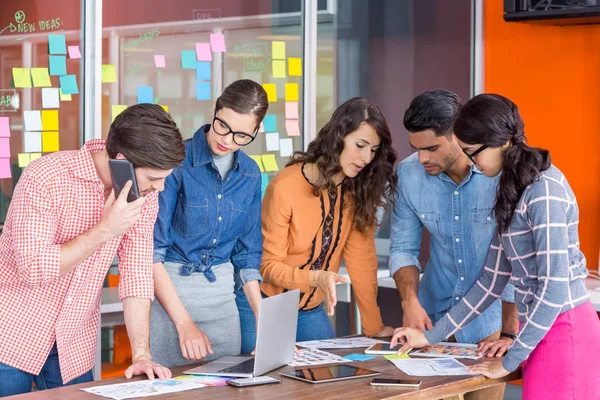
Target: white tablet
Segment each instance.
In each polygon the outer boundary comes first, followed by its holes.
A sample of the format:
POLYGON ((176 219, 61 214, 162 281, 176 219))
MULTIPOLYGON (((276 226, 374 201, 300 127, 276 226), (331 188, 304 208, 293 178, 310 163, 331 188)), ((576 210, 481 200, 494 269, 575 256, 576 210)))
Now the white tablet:
POLYGON ((371 346, 367 349, 365 350, 365 354, 384 355, 392 354, 396 354, 401 347, 402 347, 402 343, 399 343, 395 346, 392 348, 390 348, 390 343, 378 343, 371 346))
POLYGON ((375 376, 380 375, 380 372, 375 371, 343 364, 344 365, 340 365, 325 367, 312 367, 300 368, 293 370, 280 372, 280 375, 290 378, 296 379, 315 384, 318 383, 330 382, 375 376))

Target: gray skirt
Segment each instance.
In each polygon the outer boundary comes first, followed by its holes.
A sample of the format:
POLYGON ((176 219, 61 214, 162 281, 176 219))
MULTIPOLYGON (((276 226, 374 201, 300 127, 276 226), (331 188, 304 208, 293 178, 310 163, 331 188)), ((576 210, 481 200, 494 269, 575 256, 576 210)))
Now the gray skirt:
MULTIPOLYGON (((182 264, 169 262, 165 262, 165 268, 175 287, 180 299, 196 325, 200 329, 206 334, 211 344, 214 354, 207 356, 206 361, 226 356, 239 355, 241 350, 241 339, 239 315, 235 300, 234 287, 234 268, 230 262, 211 267, 217 279, 212 283, 201 273, 194 273, 188 276, 179 275, 182 264)), ((183 358, 177 332, 174 324, 159 301, 155 299, 152 303, 150 317, 150 347, 153 361, 167 367, 172 367, 195 362, 183 358)))

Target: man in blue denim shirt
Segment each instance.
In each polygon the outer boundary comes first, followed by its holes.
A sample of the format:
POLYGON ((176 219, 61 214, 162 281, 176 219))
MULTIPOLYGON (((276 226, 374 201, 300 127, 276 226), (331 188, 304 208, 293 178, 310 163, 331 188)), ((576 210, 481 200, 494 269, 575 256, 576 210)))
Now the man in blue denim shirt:
MULTIPOLYGON (((403 326, 427 330, 461 300, 480 276, 495 228, 494 219, 491 214, 495 198, 497 179, 488 178, 475 168, 469 166, 467 158, 458 145, 452 129, 461 101, 456 94, 446 90, 434 90, 422 94, 413 100, 404 117, 404 124, 409 133, 409 142, 417 152, 404 160, 398 167, 398 196, 393 210, 390 258, 390 270, 402 298, 403 326), (423 225, 430 234, 430 257, 420 283, 418 274, 423 271, 418 259, 423 225)), ((514 288, 508 285, 503 295, 504 307, 499 300, 451 339, 463 343, 478 343, 486 340, 499 339, 501 326, 505 336, 500 340, 493 340, 482 348, 490 356, 501 356, 512 343, 510 336, 518 332, 517 312, 514 303, 514 288)), ((486 390, 469 393, 467 399, 503 399, 504 384, 486 390)))

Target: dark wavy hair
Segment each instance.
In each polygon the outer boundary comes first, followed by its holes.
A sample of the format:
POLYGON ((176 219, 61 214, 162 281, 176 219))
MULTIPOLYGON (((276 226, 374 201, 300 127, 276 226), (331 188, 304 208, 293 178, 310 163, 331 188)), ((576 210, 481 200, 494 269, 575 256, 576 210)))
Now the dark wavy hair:
POLYGON ((501 147, 510 142, 510 146, 504 151, 502 157, 503 167, 499 182, 494 208, 494 213, 499 233, 504 233, 508 228, 518 202, 525 188, 534 182, 538 177, 540 172, 548 169, 551 165, 551 158, 548 150, 527 146, 524 131, 524 124, 517 106, 512 101, 505 97, 497 94, 481 94, 468 101, 460 110, 454 127, 455 135, 463 142, 469 144, 480 144, 492 147, 501 147))
POLYGON ((390 131, 386 121, 380 109, 365 98, 356 97, 347 101, 337 108, 329 121, 319 132, 316 138, 310 143, 306 152, 295 152, 287 166, 299 163, 313 163, 317 166, 319 173, 319 180, 313 184, 313 195, 318 196, 321 190, 332 189, 336 187, 334 177, 343 171, 338 159, 344 148, 344 138, 359 128, 361 124, 366 123, 373 127, 379 136, 381 143, 373 159, 355 178, 343 180, 343 191, 351 196, 351 203, 354 227, 363 234, 370 228, 378 224, 377 215, 378 208, 392 204, 395 199, 397 176, 394 169, 394 165, 397 159, 397 153, 392 146, 392 140, 390 131))

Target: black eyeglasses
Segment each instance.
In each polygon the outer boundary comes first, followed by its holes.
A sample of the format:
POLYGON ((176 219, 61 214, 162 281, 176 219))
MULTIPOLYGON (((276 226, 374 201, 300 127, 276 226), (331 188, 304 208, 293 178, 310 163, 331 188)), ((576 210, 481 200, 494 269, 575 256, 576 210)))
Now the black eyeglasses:
POLYGON ((488 146, 486 145, 482 145, 482 146, 471 154, 467 153, 467 151, 463 149, 464 154, 469 158, 472 163, 476 165, 477 164, 474 158, 476 156, 484 150, 488 148, 488 146))
POLYGON ((236 132, 232 131, 228 124, 224 121, 215 115, 212 124, 213 131, 221 136, 233 135, 233 140, 236 144, 241 146, 245 146, 251 143, 255 138, 256 133, 259 128, 255 129, 254 136, 246 133, 240 132, 236 132), (218 121, 218 123, 215 122, 218 121))

